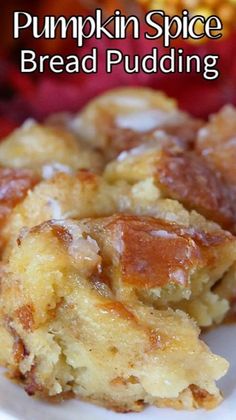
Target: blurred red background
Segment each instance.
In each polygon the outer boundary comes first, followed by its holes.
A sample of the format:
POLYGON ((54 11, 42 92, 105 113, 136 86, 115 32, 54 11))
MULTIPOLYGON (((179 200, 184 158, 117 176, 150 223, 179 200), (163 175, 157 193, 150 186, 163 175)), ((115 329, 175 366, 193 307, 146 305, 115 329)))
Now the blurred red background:
MULTIPOLYGON (((236 32, 232 30, 228 36, 216 41, 207 42, 203 44, 182 43, 181 46, 189 53, 207 54, 212 53, 220 55, 220 66, 221 76, 217 81, 204 81, 200 74, 187 74, 163 75, 159 74, 149 75, 142 73, 135 75, 129 75, 119 69, 110 75, 102 71, 95 75, 75 74, 54 74, 50 73, 36 74, 21 74, 19 70, 19 52, 21 48, 34 48, 38 53, 71 54, 85 54, 93 46, 97 46, 99 50, 99 60, 103 60, 106 48, 119 48, 126 53, 143 55, 149 53, 153 45, 162 49, 161 42, 157 41, 134 40, 130 38, 122 41, 106 40, 88 40, 84 47, 78 51, 74 42, 69 40, 32 40, 28 33, 18 41, 12 39, 12 14, 14 10, 30 11, 40 16, 50 14, 61 15, 84 14, 91 13, 94 7, 94 2, 90 1, 67 0, 15 1, 1 3, 1 22, 2 34, 0 52, 0 137, 4 136, 27 117, 31 117, 41 120, 51 113, 62 111, 76 111, 84 105, 89 99, 102 92, 113 87, 128 85, 142 85, 164 90, 168 94, 178 99, 180 106, 197 116, 205 117, 210 113, 217 111, 224 103, 231 103, 236 104, 236 69, 235 38, 236 32)), ((128 12, 143 13, 136 1, 104 1, 96 1, 96 6, 102 7, 108 14, 112 14, 115 8, 120 8, 128 12)))

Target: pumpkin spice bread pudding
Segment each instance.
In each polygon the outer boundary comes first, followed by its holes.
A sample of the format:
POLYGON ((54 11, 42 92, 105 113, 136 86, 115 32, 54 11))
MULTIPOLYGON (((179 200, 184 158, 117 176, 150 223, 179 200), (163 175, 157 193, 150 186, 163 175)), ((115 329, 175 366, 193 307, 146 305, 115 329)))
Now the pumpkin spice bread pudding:
POLYGON ((232 107, 226 107, 207 122, 200 121, 178 109, 177 104, 162 93, 140 88, 115 89, 92 101, 77 115, 54 115, 43 124, 28 121, 0 143, 0 241, 1 263, 0 298, 0 364, 5 367, 8 377, 20 383, 29 395, 58 402, 69 397, 79 398, 120 412, 139 411, 149 404, 179 409, 214 408, 223 398, 215 382, 226 374, 229 367, 227 360, 212 353, 200 336, 201 330, 222 323, 232 309, 236 294, 236 183, 234 177, 234 160, 228 149, 236 134, 236 127, 232 121, 235 111, 232 107))

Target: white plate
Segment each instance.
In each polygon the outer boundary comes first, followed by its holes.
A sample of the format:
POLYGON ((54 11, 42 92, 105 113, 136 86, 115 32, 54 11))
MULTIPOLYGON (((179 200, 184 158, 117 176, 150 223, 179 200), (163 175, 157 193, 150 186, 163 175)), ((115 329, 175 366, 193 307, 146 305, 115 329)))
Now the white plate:
POLYGON ((75 400, 68 401, 60 405, 51 405, 47 403, 38 401, 29 397, 16 385, 11 383, 3 377, 1 370, 0 375, 0 420, 102 420, 203 420, 236 420, 236 325, 227 325, 214 330, 207 334, 204 338, 214 352, 225 357, 230 363, 230 369, 226 377, 221 380, 219 384, 225 396, 224 402, 216 409, 208 412, 200 410, 192 412, 175 411, 169 409, 147 408, 141 413, 119 414, 75 400))

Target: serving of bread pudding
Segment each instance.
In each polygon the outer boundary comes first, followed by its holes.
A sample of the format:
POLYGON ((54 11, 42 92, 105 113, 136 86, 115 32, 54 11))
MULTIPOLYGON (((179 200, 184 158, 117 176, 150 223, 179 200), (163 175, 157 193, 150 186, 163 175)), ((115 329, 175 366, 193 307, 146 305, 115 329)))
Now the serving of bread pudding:
POLYGON ((0 300, 0 364, 6 368, 8 376, 22 384, 28 394, 59 401, 69 397, 79 398, 122 412, 139 411, 147 404, 180 409, 215 408, 223 398, 215 382, 226 374, 229 367, 227 360, 212 353, 200 336, 201 330, 222 323, 232 310, 236 295, 236 231, 235 120, 236 111, 229 105, 205 122, 194 118, 178 109, 175 101, 158 92, 142 88, 124 88, 109 92, 94 100, 77 115, 56 114, 42 124, 29 120, 0 143, 0 241, 1 261, 0 300))

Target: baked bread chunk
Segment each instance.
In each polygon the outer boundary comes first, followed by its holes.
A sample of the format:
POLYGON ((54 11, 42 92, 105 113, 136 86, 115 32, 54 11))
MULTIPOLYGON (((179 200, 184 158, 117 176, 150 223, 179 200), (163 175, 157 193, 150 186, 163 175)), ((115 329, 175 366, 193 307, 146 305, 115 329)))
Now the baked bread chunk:
MULTIPOLYGON (((213 170, 219 172, 224 180, 230 188, 232 200, 234 201, 234 208, 236 208, 236 126, 236 109, 232 106, 229 105, 224 107, 216 114, 211 116, 208 123, 199 130, 195 146, 197 152, 201 154, 202 158, 206 160, 213 170)), ((231 311, 229 316, 235 318, 236 286, 236 263, 229 272, 219 284, 216 289, 220 296, 227 299, 231 304, 231 311)))
POLYGON ((219 171, 227 183, 233 187, 235 200, 236 202, 236 139, 235 141, 236 133, 236 109, 232 106, 229 105, 224 107, 216 114, 211 116, 208 123, 199 130, 196 142, 196 150, 201 153, 202 157, 210 164, 215 171, 219 171))
MULTIPOLYGON (((10 215, 13 208, 20 202, 25 198, 29 190, 35 186, 39 182, 39 178, 31 170, 19 169, 0 168, 0 226, 1 230, 4 226, 10 215)), ((1 232, 0 239, 0 249, 2 249, 4 242, 2 232, 1 232)))
POLYGON ((129 187, 123 183, 114 187, 110 185, 101 177, 87 170, 81 170, 73 174, 63 173, 57 173, 51 178, 40 182, 32 189, 28 193, 25 198, 18 203, 5 221, 1 234, 2 239, 7 245, 4 251, 5 258, 18 236, 21 229, 34 226, 50 219, 60 219, 92 217, 110 215, 117 211, 118 202, 120 197, 124 194, 128 195, 129 187))
POLYGON ((110 283, 117 297, 128 303, 137 298, 146 304, 159 309, 168 308, 183 309, 195 319, 200 326, 208 326, 215 322, 221 322, 229 308, 229 302, 212 292, 213 285, 225 275, 229 276, 230 270, 236 258, 236 240, 232 235, 214 226, 201 225, 193 224, 194 216, 192 218, 192 223, 189 227, 181 225, 162 219, 157 219, 152 217, 121 214, 104 219, 90 220, 84 227, 92 237, 96 239, 99 246, 104 252, 108 267, 102 275, 110 279, 110 283))
MULTIPOLYGON (((37 208, 37 202, 33 203, 32 191, 37 184, 43 179, 49 180, 57 174, 65 173, 72 176, 81 168, 85 169, 89 167, 92 172, 100 172, 103 165, 103 159, 101 154, 91 149, 83 144, 70 133, 65 131, 43 126, 32 121, 27 121, 22 127, 16 130, 0 143, 0 225, 1 229, 0 238, 0 247, 1 251, 8 239, 18 233, 17 228, 25 226, 19 220, 21 216, 18 216, 18 220, 11 223, 11 210, 26 198, 26 206, 28 201, 32 204, 30 209, 32 213, 28 212, 29 217, 33 220, 42 221, 52 217, 44 217, 48 212, 41 208, 37 208), (8 221, 11 225, 12 231, 5 234, 3 230, 5 225, 8 221)), ((48 199, 47 208, 53 207, 53 189, 52 187, 51 195, 48 199)), ((71 199, 66 207, 70 207, 71 199)), ((54 213, 56 210, 56 203, 54 206, 54 213)))
POLYGON ((29 120, 21 127, 12 133, 0 143, 0 166, 11 168, 27 168, 32 170, 40 176, 44 178, 50 178, 56 172, 73 172, 74 170, 87 168, 96 172, 101 170, 103 160, 101 154, 87 147, 76 139, 74 135, 67 131, 53 127, 47 127, 29 120))
MULTIPOLYGON (((5 364, 11 376, 21 381, 28 393, 45 397, 60 396, 71 393, 82 398, 122 412, 141 410, 145 404, 183 408, 203 407, 212 408, 222 399, 214 382, 227 372, 228 363, 222 358, 212 354, 207 347, 199 338, 199 330, 186 314, 179 310, 155 310, 134 297, 128 303, 113 281, 113 275, 118 276, 132 284, 134 268, 141 251, 130 260, 131 247, 138 247, 133 242, 132 223, 127 225, 125 216, 116 216, 96 221, 92 219, 78 222, 72 221, 50 221, 24 232, 13 249, 2 276, 0 301, 1 315, 0 340, 5 351, 0 353, 1 362, 5 364), (125 246, 120 237, 120 222, 126 224, 125 246)), ((184 260, 183 270, 189 270, 199 256, 198 246, 175 226, 178 237, 176 244, 180 253, 178 262, 172 250, 170 255, 164 254, 159 280, 160 287, 169 281, 168 264, 173 264, 172 273, 176 273, 180 259, 184 260)), ((143 284, 148 280, 143 279, 145 271, 152 285, 158 262, 142 247, 144 254, 153 268, 153 272, 140 261, 135 280, 143 284)), ((173 275, 172 281, 184 284, 186 280, 185 274, 173 275)), ((173 230, 169 232, 161 226, 163 232, 173 236, 173 230)), ((134 219, 136 223, 148 223, 143 220, 134 219)), ((150 223, 162 223, 153 219, 150 223)))
POLYGON ((134 147, 141 143, 145 143, 151 141, 156 138, 160 141, 160 132, 169 134, 165 138, 166 143, 176 142, 180 143, 183 147, 188 147, 194 139, 198 128, 202 125, 201 121, 193 118, 189 115, 179 110, 175 101, 161 92, 146 88, 121 88, 115 89, 96 98, 87 105, 77 116, 64 123, 83 140, 87 143, 102 150, 107 158, 109 159, 115 156, 120 152, 134 147))
POLYGON ((129 151, 125 151, 120 154, 117 159, 109 163, 105 170, 105 178, 110 182, 115 182, 121 179, 126 181, 132 184, 141 180, 152 177, 160 192, 160 197, 173 199, 179 201, 189 210, 195 210, 207 218, 220 224, 224 228, 235 232, 236 220, 236 204, 233 197, 231 189, 226 185, 221 176, 217 173, 200 157, 195 153, 190 151, 178 152, 171 150, 166 150, 162 147, 154 145, 143 145, 129 151))
POLYGON ((38 177, 35 176, 31 170, 18 169, 0 168, 0 225, 5 217, 10 213, 11 209, 15 207, 26 195, 28 190, 34 187, 39 181, 38 177))

